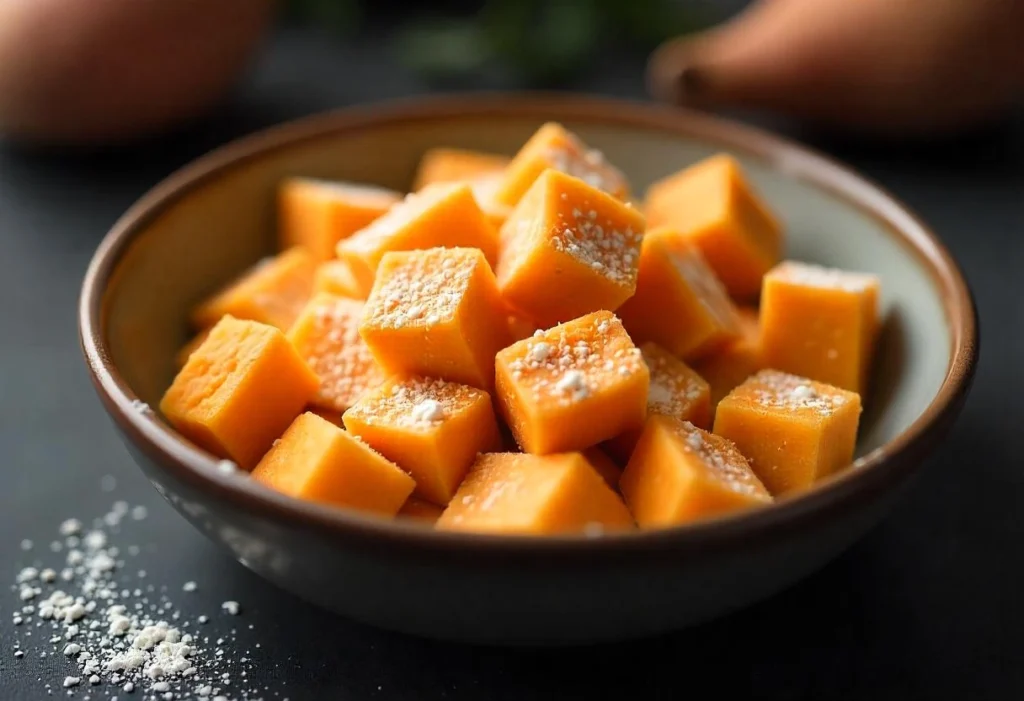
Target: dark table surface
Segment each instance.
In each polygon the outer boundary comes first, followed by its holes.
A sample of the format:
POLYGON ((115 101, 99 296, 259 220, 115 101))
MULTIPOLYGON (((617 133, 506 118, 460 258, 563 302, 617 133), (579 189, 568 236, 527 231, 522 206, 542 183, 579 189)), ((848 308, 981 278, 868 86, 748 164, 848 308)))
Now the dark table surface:
MULTIPOLYGON (((132 540, 143 548, 138 560, 152 582, 200 581, 200 589, 181 603, 184 616, 216 612, 227 598, 242 602, 241 618, 213 617, 208 633, 238 628, 238 646, 251 650, 253 679, 270 699, 502 699, 591 698, 611 691, 621 698, 679 698, 690 692, 782 698, 1024 698, 1024 517, 1024 481, 1019 446, 1024 347, 1024 283, 1024 120, 1017 119, 966 138, 916 147, 859 143, 801 131, 796 125, 777 121, 770 124, 844 158, 902 198, 931 222, 962 264, 976 295, 984 332, 982 357, 972 397, 953 433, 894 512, 857 545, 815 576, 765 603, 696 629, 640 643, 558 651, 479 649, 424 641, 373 630, 323 613, 264 582, 220 551, 176 515, 136 470, 93 394, 76 344, 76 301, 82 274, 104 232, 132 201, 170 171, 216 144, 276 122, 316 110, 425 91, 425 87, 365 40, 343 45, 293 33, 279 34, 229 107, 182 134, 111 157, 69 157, 30 153, 0 144, 0 453, 3 459, 0 518, 0 573, 13 583, 16 572, 38 553, 21 551, 22 538, 48 544, 62 518, 100 516, 116 498, 148 506, 149 518, 136 524, 132 540)), ((21 604, 13 593, 0 599, 0 699, 46 698, 40 679, 58 684, 72 668, 61 656, 13 658, 11 612, 21 604)), ((578 90, 640 98, 642 58, 615 57, 576 84, 578 90)))

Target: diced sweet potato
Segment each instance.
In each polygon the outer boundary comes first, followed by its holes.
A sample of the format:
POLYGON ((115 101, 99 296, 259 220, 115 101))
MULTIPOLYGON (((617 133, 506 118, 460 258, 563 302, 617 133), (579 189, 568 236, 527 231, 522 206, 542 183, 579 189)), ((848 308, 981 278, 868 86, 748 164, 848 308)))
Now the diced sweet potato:
MULTIPOLYGON (((640 347, 643 359, 650 373, 650 381, 647 400, 647 417, 658 415, 669 416, 682 421, 690 422, 702 428, 710 428, 710 389, 707 382, 690 367, 656 344, 648 343, 640 347)), ((606 448, 615 458, 624 463, 628 460, 642 431, 640 427, 619 435, 606 444, 606 448)))
POLYGON ((645 225, 643 217, 638 211, 577 178, 549 169, 539 176, 502 228, 500 261, 496 273, 501 291, 506 301, 543 326, 563 322, 597 310, 615 310, 634 293, 637 285, 638 264, 645 225))
POLYGON ((378 368, 368 347, 359 334, 359 328, 364 306, 362 302, 321 292, 312 298, 287 334, 288 339, 298 352, 320 379, 320 388, 313 401, 316 405, 339 412, 346 410, 362 396, 382 383, 385 377, 378 368))
POLYGON ((288 329, 312 293, 315 266, 312 256, 304 249, 296 247, 280 253, 277 257, 265 259, 195 309, 192 316, 193 325, 200 329, 211 327, 227 314, 239 319, 250 320, 274 326, 283 331, 288 329))
POLYGON ((387 253, 382 260, 377 279, 365 308, 360 332, 382 369, 389 374, 424 375, 489 389, 493 386, 495 353, 510 341, 506 310, 498 292, 493 274, 480 250, 465 248, 436 249, 387 253))
POLYGON ((632 520, 622 501, 580 453, 568 453, 540 456, 511 453, 492 453, 479 456, 454 497, 436 524, 437 529, 520 535, 579 533, 596 536, 604 532, 633 528, 632 520))
POLYGON ((430 186, 412 194, 367 227, 340 242, 337 248, 338 258, 348 263, 360 284, 369 287, 373 283, 379 263, 386 253, 442 247, 463 247, 480 249, 492 266, 497 260, 498 236, 497 231, 480 208, 469 185, 464 183, 447 184, 443 183, 430 186))
POLYGON ((775 268, 765 278, 762 299, 762 342, 766 366, 864 394, 867 385, 874 345, 879 327, 879 306, 880 280, 874 275, 836 270, 787 260, 775 268))
POLYGON ((220 457, 230 459, 245 469, 251 469, 315 394, 319 385, 317 377, 277 328, 256 322, 236 319, 227 315, 217 323, 203 342, 191 355, 163 397, 160 406, 162 413, 173 426, 190 440, 220 457))
POLYGON ((620 199, 626 199, 629 195, 629 185, 623 174, 606 160, 600 151, 590 148, 577 136, 558 123, 545 123, 522 147, 505 170, 504 180, 496 195, 497 200, 511 206, 516 206, 544 170, 553 169, 583 180, 592 186, 620 199))
POLYGON ((307 409, 308 412, 313 413, 320 417, 341 428, 344 428, 341 412, 320 407, 311 404, 307 409))
POLYGON ((741 336, 696 364, 694 368, 698 373, 710 386, 712 414, 719 401, 745 380, 765 367, 761 351, 760 328, 757 308, 741 307, 737 309, 741 336))
POLYGON ((737 387, 718 404, 713 432, 734 442, 768 490, 775 496, 808 488, 815 482, 850 464, 853 459, 861 407, 860 399, 857 394, 799 377, 772 370, 763 370, 737 387))
POLYGON ((782 227, 747 180, 738 162, 731 156, 719 155, 700 162, 656 183, 649 188, 644 207, 650 226, 666 226, 677 230, 691 243, 696 245, 731 295, 737 299, 748 300, 756 297, 760 290, 762 277, 780 258, 783 245, 782 227))
POLYGON ((281 184, 278 196, 279 234, 281 249, 302 246, 319 262, 334 258, 337 242, 364 228, 402 199, 402 195, 392 190, 363 185, 305 178, 289 178, 281 184))
POLYGON ((655 342, 687 362, 694 362, 715 352, 740 336, 739 323, 734 305, 698 250, 686 243, 676 230, 656 229, 645 233, 640 259, 636 293, 619 308, 618 315, 636 343, 655 342))
POLYGON ((447 147, 438 147, 427 150, 421 158, 413 184, 412 190, 416 191, 433 184, 465 181, 496 174, 502 174, 510 161, 509 157, 500 155, 447 147))
POLYGON ((294 421, 252 472, 253 479, 271 488, 299 499, 394 516, 406 501, 414 486, 412 478, 395 465, 343 430, 313 413, 304 413, 294 421))
POLYGON ((405 379, 392 379, 354 404, 343 416, 346 429, 410 473, 416 481, 416 495, 444 506, 451 498, 477 453, 498 450, 501 440, 490 397, 487 392, 469 386, 433 379, 413 377, 405 379))
POLYGON ((314 280, 314 292, 327 292, 337 296, 363 300, 367 298, 370 290, 370 286, 363 286, 353 273, 350 266, 345 262, 338 260, 332 260, 321 264, 317 267, 314 280))
POLYGON ((512 207, 497 200, 496 193, 503 180, 503 172, 479 176, 467 181, 479 205, 487 218, 494 226, 499 231, 512 212, 512 207))
POLYGON ((210 329, 204 329, 198 333, 183 346, 178 351, 175 356, 175 366, 179 369, 183 367, 193 352, 201 345, 208 335, 210 329))
POLYGON ((437 505, 412 495, 397 513, 398 517, 418 521, 426 525, 433 526, 441 515, 444 509, 437 505))
POLYGON ((620 489, 633 516, 639 526, 650 528, 667 527, 770 503, 772 498, 736 446, 729 441, 697 428, 693 424, 662 415, 650 418, 620 481, 620 489))
POLYGON ((526 453, 543 454, 584 449, 642 425, 646 414, 649 374, 637 348, 633 345, 618 319, 611 312, 601 311, 560 325, 512 345, 498 353, 496 360, 496 390, 501 409, 519 445, 526 453))

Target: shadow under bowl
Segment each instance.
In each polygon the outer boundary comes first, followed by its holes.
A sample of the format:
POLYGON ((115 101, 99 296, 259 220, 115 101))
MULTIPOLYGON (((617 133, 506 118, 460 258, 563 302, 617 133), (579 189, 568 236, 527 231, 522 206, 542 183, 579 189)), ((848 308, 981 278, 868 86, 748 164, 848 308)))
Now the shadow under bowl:
POLYGON ((133 455, 155 487, 188 520, 261 576, 313 603, 370 624, 429 637, 502 644, 567 644, 625 639, 677 629, 750 604, 795 582, 841 552, 880 518, 949 428, 967 395, 977 356, 976 314, 971 296, 956 263, 925 225, 891 196, 839 164, 780 138, 717 118, 633 103, 556 95, 488 95, 407 101, 317 115, 228 144, 167 178, 126 213, 102 242, 86 275, 80 305, 80 336, 92 380, 133 455), (562 121, 626 172, 638 193, 657 178, 722 150, 735 154, 788 229, 787 257, 879 274, 887 322, 879 344, 871 399, 864 415, 856 464, 804 494, 782 499, 768 508, 673 529, 600 537, 523 538, 435 532, 422 527, 294 500, 218 470, 216 458, 185 440, 145 405, 155 406, 174 374, 173 356, 186 338, 188 309, 224 282, 275 249, 275 189, 284 176, 299 175, 367 182, 405 190, 423 151, 439 145, 512 153, 542 122, 562 121))

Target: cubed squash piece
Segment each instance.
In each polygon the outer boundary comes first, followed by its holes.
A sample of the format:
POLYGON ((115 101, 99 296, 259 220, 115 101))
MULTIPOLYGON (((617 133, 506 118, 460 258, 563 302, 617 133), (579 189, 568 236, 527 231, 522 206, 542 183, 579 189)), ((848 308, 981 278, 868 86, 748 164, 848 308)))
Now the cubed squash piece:
POLYGON ((853 459, 861 410, 860 398, 857 394, 804 378, 772 370, 763 370, 736 388, 719 403, 714 421, 714 432, 734 442, 768 490, 775 496, 808 488, 817 481, 849 465, 853 459))
POLYGON ((399 468, 358 439, 318 415, 308 412, 298 416, 252 472, 253 479, 275 490, 299 499, 394 516, 406 501, 414 487, 413 479, 399 468))
POLYGON ((648 230, 644 238, 641 252, 636 293, 621 306, 617 314, 636 343, 654 342, 690 363, 710 355, 741 335, 735 306, 697 249, 687 243, 674 229, 648 230))
POLYGON ((510 215, 513 208, 506 204, 497 200, 496 193, 501 184, 504 174, 500 172, 494 174, 482 175, 467 181, 479 205, 487 218, 494 226, 496 230, 500 230, 510 215))
POLYGON ((310 405, 307 409, 307 411, 315 414, 320 417, 341 428, 344 428, 341 412, 327 409, 313 405, 310 405))
POLYGON ((418 377, 389 380, 354 404, 343 416, 346 429, 410 473, 416 481, 416 495, 443 506, 448 503, 477 453, 499 450, 501 439, 490 396, 480 389, 441 380, 418 377))
POLYGON ((864 394, 867 387, 874 347, 879 325, 880 280, 874 275, 844 271, 787 260, 765 275, 761 309, 763 353, 766 366, 864 394))
POLYGON ((360 332, 381 367, 389 374, 424 375, 489 389, 493 386, 495 353, 510 342, 506 311, 498 291, 492 271, 480 250, 465 248, 435 248, 430 250, 387 253, 382 260, 377 280, 365 307, 360 332))
POLYGON ((602 449, 598 447, 594 447, 583 451, 583 455, 594 469, 614 491, 618 492, 618 484, 622 471, 618 464, 613 460, 611 456, 602 449))
POLYGON ((362 285, 352 271, 348 264, 340 260, 332 260, 320 264, 316 270, 314 280, 314 292, 327 292, 337 296, 346 297, 354 299, 365 300, 369 293, 371 287, 362 285))
POLYGON ((279 239, 282 250, 301 245, 320 263, 334 258, 336 245, 341 240, 362 229, 381 216, 402 199, 402 195, 392 190, 357 184, 305 178, 289 178, 282 183, 278 193, 279 239))
POLYGON ((749 183, 737 161, 729 155, 719 155, 700 162, 652 185, 647 192, 644 209, 651 227, 664 226, 676 229, 691 243, 698 247, 732 297, 742 300, 755 299, 760 290, 762 276, 779 261, 783 247, 783 235, 781 225, 749 183))
POLYGON ((637 284, 637 272, 645 224, 640 212, 577 178, 549 169, 540 175, 502 228, 500 261, 496 273, 505 300, 543 326, 550 326, 598 310, 614 311, 635 292, 637 284))
POLYGON ((634 523, 621 499, 587 461, 581 453, 575 452, 544 456, 513 453, 494 453, 479 455, 456 494, 436 524, 436 529, 519 535, 539 535, 579 533, 596 536, 605 532, 631 529, 634 523))
POLYGON ((312 293, 315 265, 311 254, 303 248, 294 247, 272 258, 266 258, 195 309, 192 316, 193 325, 200 329, 211 327, 226 315, 271 325, 285 331, 290 327, 312 293))
POLYGON ((230 459, 245 469, 252 469, 264 454, 316 393, 320 381, 280 331, 272 326, 226 316, 213 327, 205 340, 191 355, 162 398, 160 409, 169 422, 188 439, 222 458, 230 459))
MULTIPOLYGON (((702 428, 710 428, 710 389, 708 383, 691 368, 663 348, 653 343, 646 343, 639 347, 650 375, 647 403, 647 416, 662 415, 693 423, 702 428)), ((622 434, 606 444, 607 451, 624 464, 628 460, 643 429, 639 427, 622 434)))
POLYGON ((364 304, 360 301, 337 296, 322 292, 312 298, 287 334, 288 339, 320 380, 320 387, 313 401, 316 405, 333 411, 342 412, 349 408, 362 396, 382 383, 385 378, 378 368, 372 354, 358 332, 364 304))
POLYGON ((443 507, 437 505, 415 496, 410 496, 409 498, 399 511, 397 515, 398 517, 419 522, 424 525, 433 526, 443 512, 443 507))
POLYGON ((712 413, 722 398, 748 378, 765 367, 761 350, 760 327, 757 308, 741 307, 737 310, 741 336, 709 356, 698 362, 694 368, 698 373, 710 386, 712 413))
POLYGON ((491 265, 497 262, 498 232, 480 208, 470 186, 465 183, 446 184, 440 183, 411 194, 377 220, 338 244, 337 251, 338 258, 348 263, 360 284, 369 287, 373 283, 379 263, 386 252, 417 250, 438 247, 463 247, 480 249, 491 265))
POLYGON ((501 409, 520 447, 527 453, 544 454, 585 449, 642 425, 646 414, 649 374, 638 349, 634 346, 619 320, 610 312, 603 310, 560 325, 503 349, 496 357, 496 391, 501 409))
POLYGON ((542 125, 520 149, 505 170, 504 179, 496 194, 496 200, 513 207, 517 205, 541 174, 548 169, 554 169, 583 180, 593 187, 600 189, 619 199, 625 199, 629 196, 630 188, 625 176, 607 161, 600 151, 590 148, 576 135, 557 123, 552 122, 542 125))
POLYGON ((506 156, 463 149, 444 147, 435 147, 427 150, 421 158, 414 180, 412 190, 416 191, 433 184, 466 181, 489 175, 502 174, 511 160, 506 156))
POLYGON ((198 333, 177 351, 175 355, 175 366, 178 370, 183 367, 191 355, 203 342, 209 334, 210 329, 204 329, 198 333))
POLYGON ((773 499, 736 446, 726 439, 711 434, 689 423, 662 414, 649 418, 634 452, 620 479, 620 489, 637 524, 643 528, 668 527, 770 503, 773 499))

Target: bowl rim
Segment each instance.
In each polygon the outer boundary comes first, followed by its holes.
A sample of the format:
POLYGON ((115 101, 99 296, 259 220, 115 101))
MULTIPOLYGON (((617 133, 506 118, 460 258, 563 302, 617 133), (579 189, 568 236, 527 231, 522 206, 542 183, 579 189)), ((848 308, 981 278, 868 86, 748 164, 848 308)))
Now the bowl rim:
POLYGON ((973 379, 978 353, 978 326, 974 298, 955 260, 931 229, 905 205, 876 184, 824 154, 780 136, 725 118, 633 100, 542 92, 491 92, 406 98, 324 112, 277 125, 234 140, 181 167, 147 192, 115 223, 96 250, 83 280, 78 313, 80 341, 90 375, 104 406, 126 436, 177 478, 246 512, 284 521, 291 526, 327 535, 348 546, 373 549, 384 545, 432 558, 470 551, 474 557, 509 556, 629 558, 654 551, 705 550, 712 547, 748 545, 853 509, 910 476, 958 414, 973 379), (487 117, 562 121, 667 133, 703 142, 754 159, 782 175, 810 183, 876 219, 920 261, 940 295, 951 346, 946 374, 940 387, 921 415, 899 434, 805 494, 779 499, 770 506, 671 528, 610 534, 597 538, 575 535, 528 537, 439 531, 292 498, 216 469, 218 459, 180 436, 156 416, 137 411, 138 400, 115 366, 106 343, 104 303, 111 279, 128 247, 164 209, 211 179, 270 153, 343 132, 354 133, 390 125, 487 117))

